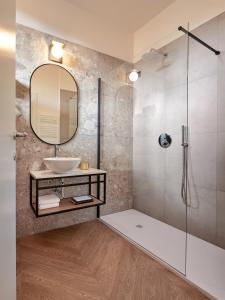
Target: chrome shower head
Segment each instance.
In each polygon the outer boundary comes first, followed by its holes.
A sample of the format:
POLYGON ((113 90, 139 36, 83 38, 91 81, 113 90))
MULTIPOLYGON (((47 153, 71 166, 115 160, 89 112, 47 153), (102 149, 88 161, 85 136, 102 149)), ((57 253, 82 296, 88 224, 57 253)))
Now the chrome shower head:
POLYGON ((162 52, 159 50, 152 48, 151 47, 150 51, 144 54, 143 53, 142 59, 146 60, 150 60, 161 57, 166 57, 167 55, 167 54, 162 52))
POLYGON ((163 52, 162 51, 157 49, 151 48, 149 52, 145 53, 142 57, 142 58, 144 61, 153 63, 155 65, 154 68, 157 72, 162 70, 170 66, 171 62, 171 61, 168 60, 168 54, 163 52))

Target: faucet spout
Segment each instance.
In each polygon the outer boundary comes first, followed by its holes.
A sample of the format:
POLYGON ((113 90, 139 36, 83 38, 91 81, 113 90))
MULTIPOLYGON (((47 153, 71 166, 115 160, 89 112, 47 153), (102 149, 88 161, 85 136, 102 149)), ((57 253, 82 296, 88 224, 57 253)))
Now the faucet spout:
POLYGON ((54 145, 54 156, 57 157, 57 151, 60 152, 60 150, 59 145, 54 145))

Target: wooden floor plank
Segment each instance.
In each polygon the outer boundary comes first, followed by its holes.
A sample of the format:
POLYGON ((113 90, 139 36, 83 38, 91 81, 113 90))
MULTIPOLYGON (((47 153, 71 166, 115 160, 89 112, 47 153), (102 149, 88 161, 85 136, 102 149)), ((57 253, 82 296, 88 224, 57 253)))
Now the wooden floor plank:
POLYGON ((126 240, 97 220, 76 225, 69 227, 18 239, 17 244, 17 300, 117 300, 206 300, 208 298, 158 262, 144 253, 126 240))

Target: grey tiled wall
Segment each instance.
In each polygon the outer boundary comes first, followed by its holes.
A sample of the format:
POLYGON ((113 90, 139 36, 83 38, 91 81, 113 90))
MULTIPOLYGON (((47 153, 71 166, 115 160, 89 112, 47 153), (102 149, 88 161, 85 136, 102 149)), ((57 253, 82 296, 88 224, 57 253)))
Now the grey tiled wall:
POLYGON ((185 216, 186 212, 186 208, 181 199, 180 194, 182 154, 181 149, 181 126, 187 123, 187 86, 186 82, 187 74, 187 38, 183 37, 160 50, 168 55, 162 68, 162 60, 161 56, 151 60, 142 60, 137 64, 136 68, 142 72, 141 78, 135 83, 134 90, 133 153, 133 166, 134 172, 133 181, 134 207, 139 210, 180 229, 185 230, 186 220, 185 216), (172 139, 172 146, 166 149, 161 148, 158 143, 158 138, 160 134, 165 132, 171 135, 172 139))
POLYGON ((182 165, 181 138, 181 124, 186 124, 188 111, 189 135, 188 181, 188 195, 187 226, 188 232, 225 249, 225 120, 225 14, 222 14, 192 32, 217 49, 221 50, 221 55, 217 56, 192 39, 189 40, 188 101, 186 80, 187 72, 187 37, 183 37, 166 46, 162 50, 168 53, 169 66, 157 72, 158 59, 151 61, 140 61, 136 67, 142 71, 142 77, 135 86, 134 127, 134 144, 133 148, 134 170, 134 207, 180 229, 185 230, 186 215, 185 208, 180 195, 182 165), (173 141, 172 146, 166 150, 159 147, 156 140, 162 131, 171 134, 173 141))

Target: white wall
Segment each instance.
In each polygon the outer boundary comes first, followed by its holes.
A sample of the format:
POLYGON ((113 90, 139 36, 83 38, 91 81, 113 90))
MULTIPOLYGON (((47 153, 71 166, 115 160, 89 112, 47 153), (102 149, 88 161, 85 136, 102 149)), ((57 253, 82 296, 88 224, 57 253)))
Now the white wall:
POLYGON ((184 27, 190 24, 190 30, 191 30, 206 22, 216 16, 225 11, 225 0, 177 0, 169 6, 158 15, 141 28, 134 33, 134 46, 133 61, 136 62, 140 60, 143 54, 151 48, 159 48, 167 44, 183 34, 177 30, 179 25, 183 25, 184 27))
POLYGON ((15 223, 16 218, 15 213, 15 162, 13 158, 15 151, 15 143, 13 136, 15 129, 15 44, 15 9, 16 7, 15 0, 9 0, 5 1, 0 1, 0 86, 0 99, 1 103, 0 116, 0 198, 0 299, 5 300, 16 300, 16 271, 15 262, 16 246, 15 223))
POLYGON ((122 29, 119 31, 102 23, 101 20, 89 12, 79 8, 64 0, 40 0, 36 1, 24 0, 17 0, 17 23, 21 24, 26 26, 58 37, 87 47, 112 56, 120 58, 126 61, 132 61, 133 49, 133 38, 132 34, 124 34, 122 29))
POLYGON ((152 47, 158 48, 179 37, 182 33, 177 31, 177 26, 182 25, 186 26, 190 21, 190 29, 195 28, 214 17, 225 11, 225 0, 176 0, 159 14, 134 33, 129 34, 122 28, 119 30, 104 23, 105 22, 93 14, 72 4, 68 1, 62 0, 41 0, 37 1, 23 0, 17 0, 17 23, 21 24, 58 37, 90 48, 115 57, 131 62, 136 62, 140 59, 142 55, 152 47))

